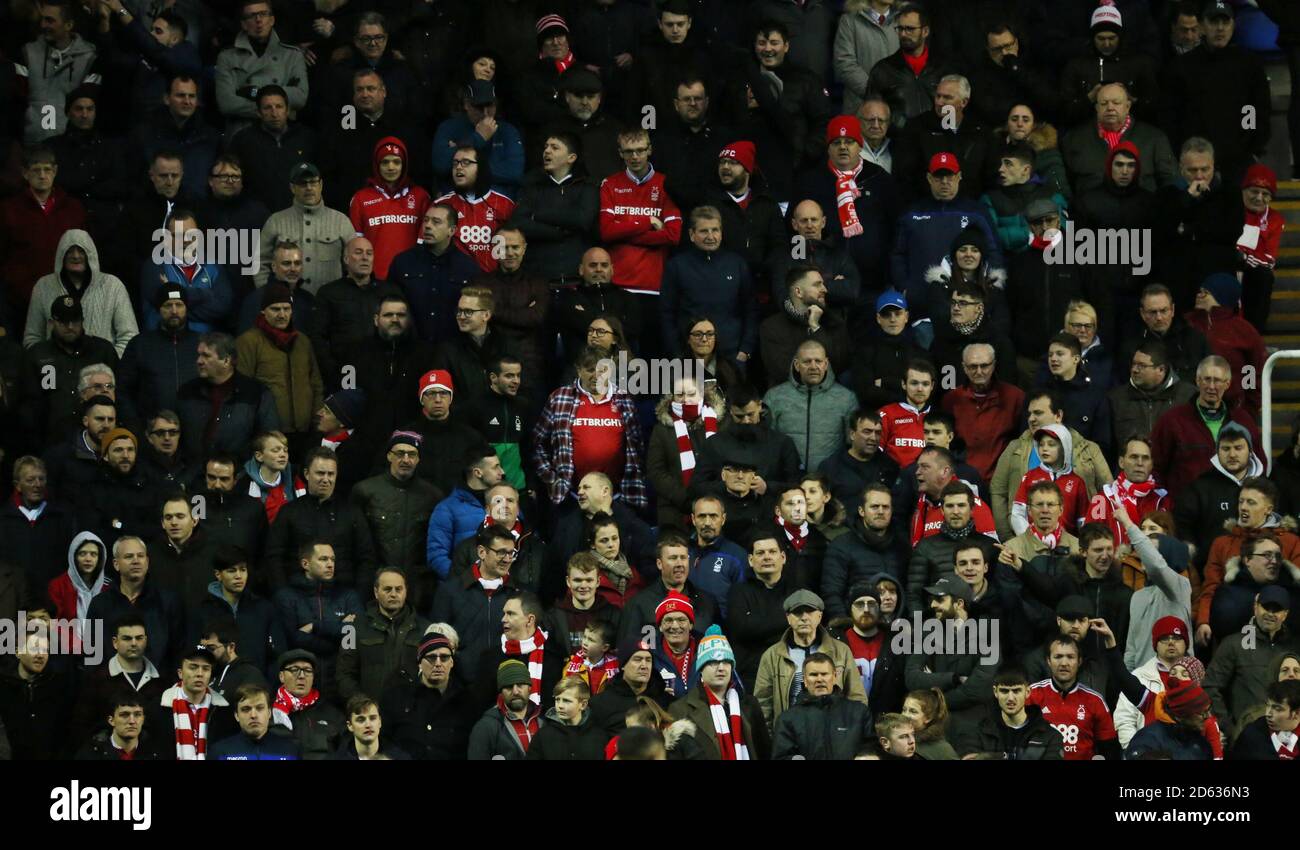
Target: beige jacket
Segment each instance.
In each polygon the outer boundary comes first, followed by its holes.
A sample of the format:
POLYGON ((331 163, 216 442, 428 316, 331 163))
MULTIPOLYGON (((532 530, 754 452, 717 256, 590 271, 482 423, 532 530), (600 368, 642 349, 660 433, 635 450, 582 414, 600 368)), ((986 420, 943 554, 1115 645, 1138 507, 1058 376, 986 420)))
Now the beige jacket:
MULTIPOLYGON (((773 727, 781 714, 790 707, 789 693, 796 671, 787 646, 792 631, 788 628, 778 642, 767 649, 760 659, 754 693, 769 728, 773 727)), ((848 699, 867 704, 867 696, 851 650, 846 644, 834 638, 823 628, 818 629, 819 642, 810 651, 828 654, 835 662, 836 684, 848 699)))
POLYGON ((346 243, 357 233, 347 215, 323 205, 308 208, 296 202, 290 206, 272 214, 261 229, 260 264, 256 277, 256 287, 263 287, 268 281, 274 248, 280 241, 292 241, 300 247, 303 253, 303 276, 299 285, 313 295, 325 284, 337 279, 343 275, 342 257, 346 243))
MULTIPOLYGON (((999 459, 990 483, 991 506, 999 538, 1003 540, 1010 540, 1016 536, 1010 524, 1011 501, 1023 477, 1028 471, 1028 461, 1033 442, 1028 429, 1019 438, 1009 444, 999 459)), ((1074 429, 1069 429, 1073 442, 1073 471, 1083 479, 1090 493, 1099 493, 1102 486, 1115 480, 1100 448, 1096 443, 1084 438, 1074 429)))
MULTIPOLYGON (((1026 562, 1049 551, 1046 545, 1037 539, 1029 530, 1006 542, 1004 547, 1018 555, 1026 562)), ((1062 537, 1059 547, 1064 547, 1072 554, 1079 553, 1079 542, 1076 537, 1066 532, 1062 537)))

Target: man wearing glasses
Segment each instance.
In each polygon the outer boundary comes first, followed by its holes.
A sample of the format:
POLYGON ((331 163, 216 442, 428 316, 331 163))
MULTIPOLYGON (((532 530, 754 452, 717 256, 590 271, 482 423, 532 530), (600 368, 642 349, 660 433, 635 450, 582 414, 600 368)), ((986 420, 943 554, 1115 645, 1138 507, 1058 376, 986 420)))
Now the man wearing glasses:
MULTIPOLYGON (((346 58, 321 67, 323 82, 318 93, 323 99, 318 112, 337 125, 341 107, 352 102, 354 75, 363 70, 370 70, 379 75, 386 92, 387 106, 394 114, 407 116, 415 123, 423 124, 427 110, 416 95, 419 84, 409 64, 395 54, 389 23, 382 13, 372 11, 359 15, 346 58)), ((321 57, 329 62, 328 50, 321 57)), ((318 45, 333 43, 320 39, 318 45)), ((409 145, 414 140, 401 136, 409 145)), ((349 191, 359 187, 349 186, 349 191)), ((357 130, 362 126, 358 120, 357 130)))
POLYGON ((234 46, 221 51, 217 58, 216 73, 216 87, 217 103, 221 113, 227 118, 229 131, 246 125, 258 116, 255 104, 259 88, 268 85, 279 85, 286 91, 288 108, 296 113, 306 105, 308 94, 308 77, 305 57, 298 48, 282 43, 274 29, 276 20, 269 0, 244 0, 240 5, 241 33, 236 37, 234 46))
POLYGON ((382 714, 391 730, 387 736, 414 759, 434 761, 463 760, 466 755, 470 730, 477 715, 472 709, 468 692, 459 677, 452 678, 459 637, 446 623, 435 623, 427 629, 417 650, 418 670, 414 680, 406 677, 386 690, 381 700, 382 714))
POLYGON ((894 27, 898 40, 898 50, 875 64, 870 72, 866 92, 882 95, 889 104, 896 123, 901 126, 911 119, 930 111, 937 86, 946 69, 933 60, 930 50, 930 21, 928 13, 919 5, 907 3, 899 7, 894 27))
POLYGON ((341 711, 328 700, 323 698, 319 689, 318 662, 314 654, 304 649, 292 649, 279 656, 279 686, 274 694, 271 714, 272 724, 288 728, 300 746, 302 760, 326 760, 332 757, 345 730, 346 721, 341 711))
MULTIPOLYGON (((510 531, 495 524, 481 526, 476 533, 476 559, 468 571, 444 580, 437 589, 432 608, 432 621, 448 623, 460 637, 461 645, 465 651, 458 660, 466 681, 475 683, 477 674, 491 676, 488 666, 479 667, 479 660, 488 654, 501 652, 501 639, 507 606, 520 592, 509 575, 516 555, 515 541, 510 531)), ((507 637, 520 641, 533 636, 535 628, 525 629, 506 628, 507 637)))
POLYGON ((986 481, 991 479, 999 457, 1005 449, 1018 435, 1019 416, 1025 405, 1024 391, 1013 384, 997 378, 995 374, 998 362, 994 346, 987 343, 971 343, 961 350, 961 366, 967 380, 956 389, 945 394, 941 406, 944 412, 953 417, 957 432, 965 437, 968 463, 978 471, 980 479, 986 481))
POLYGON ((1259 428, 1251 414, 1242 408, 1231 409, 1224 401, 1232 379, 1231 368, 1227 360, 1215 354, 1202 360, 1196 371, 1197 396, 1187 403, 1174 406, 1159 418, 1151 435, 1152 453, 1156 475, 1177 503, 1180 493, 1209 468, 1217 450, 1216 442, 1218 433, 1229 422, 1237 422, 1250 433, 1252 446, 1262 446, 1259 428))
POLYGON ((1182 382, 1194 383, 1198 366, 1210 352, 1205 336, 1185 321, 1177 308, 1171 290, 1163 284, 1155 283, 1147 286, 1141 291, 1139 315, 1142 323, 1141 333, 1125 339, 1118 363, 1131 364, 1133 354, 1142 343, 1148 340, 1158 340, 1165 346, 1170 369, 1182 382))
MULTIPOLYGON (((292 242, 302 250, 302 276, 294 292, 301 290, 313 296, 324 285, 337 279, 341 273, 344 248, 357 232, 346 214, 324 205, 323 196, 324 185, 319 168, 313 162, 299 162, 287 173, 293 200, 291 205, 272 214, 261 229, 261 257, 257 275, 258 288, 267 285, 273 270, 273 255, 280 242, 292 242)), ((310 310, 299 304, 295 310, 303 320, 310 315, 310 310)))

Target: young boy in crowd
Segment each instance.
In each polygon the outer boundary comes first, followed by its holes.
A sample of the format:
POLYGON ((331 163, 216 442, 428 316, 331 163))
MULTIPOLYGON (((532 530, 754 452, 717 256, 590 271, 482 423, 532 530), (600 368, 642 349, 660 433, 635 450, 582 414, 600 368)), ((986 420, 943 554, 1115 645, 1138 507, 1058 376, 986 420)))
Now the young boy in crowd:
POLYGON ((1073 451, 1072 438, 1067 427, 1058 423, 1038 428, 1034 433, 1040 465, 1030 470, 1024 475, 1014 498, 1010 520, 1016 534, 1023 534, 1029 526, 1027 496, 1029 488, 1039 481, 1047 480, 1055 483, 1062 497, 1061 530, 1072 533, 1083 525, 1090 497, 1084 480, 1073 471, 1073 451))
POLYGON ((289 461, 289 446, 287 437, 279 431, 268 431, 257 435, 252 442, 253 456, 245 465, 244 474, 247 480, 247 495, 258 498, 262 501, 269 523, 273 523, 280 509, 288 502, 306 493, 305 483, 297 479, 289 461))
POLYGON ((597 619, 590 622, 584 629, 580 648, 570 657, 562 678, 577 677, 586 683, 592 695, 599 694, 608 682, 616 677, 620 668, 617 655, 610 652, 616 634, 614 625, 608 621, 597 619))

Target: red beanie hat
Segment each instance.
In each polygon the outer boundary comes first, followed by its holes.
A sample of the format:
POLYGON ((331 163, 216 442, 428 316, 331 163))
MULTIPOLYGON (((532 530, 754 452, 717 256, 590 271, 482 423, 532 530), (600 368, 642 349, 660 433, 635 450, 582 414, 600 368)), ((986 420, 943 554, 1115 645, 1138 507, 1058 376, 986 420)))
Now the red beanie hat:
POLYGON ((1248 168, 1240 188, 1258 187, 1267 188, 1272 195, 1277 196, 1277 180, 1275 172, 1266 165, 1257 162, 1248 168))
POLYGON ((748 141, 737 141, 725 146, 719 153, 719 159, 731 159, 736 161, 748 172, 752 174, 755 170, 756 152, 755 144, 748 141))
POLYGON ((1192 716, 1210 708, 1211 700, 1202 687, 1190 681, 1171 679, 1169 687, 1165 694, 1165 706, 1169 714, 1176 719, 1192 716))
POLYGON ((832 119, 827 126, 826 137, 826 144, 830 144, 833 140, 843 137, 854 138, 861 146, 864 142, 860 124, 856 116, 841 115, 832 119))
POLYGON ((1166 616, 1159 619, 1155 624, 1152 630, 1152 645, 1154 649, 1161 639, 1168 636, 1176 636, 1182 639, 1186 646, 1190 646, 1188 639, 1187 626, 1181 618, 1174 616, 1166 616))
POLYGON ((655 610, 655 622, 658 627, 666 615, 675 612, 684 613, 693 625, 695 621, 695 611, 691 600, 683 594, 671 589, 655 610))

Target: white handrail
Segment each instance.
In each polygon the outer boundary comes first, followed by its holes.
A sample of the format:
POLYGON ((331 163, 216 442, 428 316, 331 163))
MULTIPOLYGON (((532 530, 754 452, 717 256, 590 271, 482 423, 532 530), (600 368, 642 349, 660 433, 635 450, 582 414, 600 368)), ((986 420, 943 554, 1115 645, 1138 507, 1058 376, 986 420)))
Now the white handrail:
POLYGON ((1261 428, 1266 474, 1271 474, 1272 456, 1272 402, 1271 381, 1273 369, 1277 361, 1285 359, 1300 360, 1300 350, 1279 350, 1269 356, 1264 364, 1261 380, 1262 404, 1261 428))

